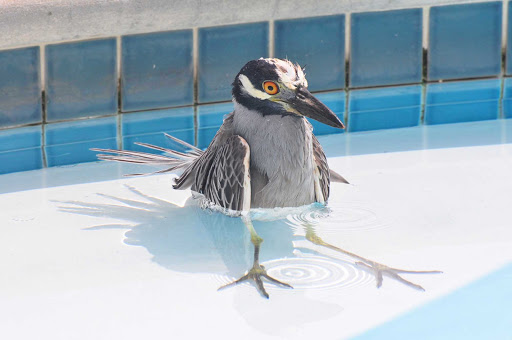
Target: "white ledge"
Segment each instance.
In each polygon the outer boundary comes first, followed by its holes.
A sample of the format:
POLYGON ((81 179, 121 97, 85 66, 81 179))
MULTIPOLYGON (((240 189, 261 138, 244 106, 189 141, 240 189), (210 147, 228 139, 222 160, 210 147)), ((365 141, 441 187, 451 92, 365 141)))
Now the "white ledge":
POLYGON ((314 1, 280 0, 261 1, 247 0, 149 0, 142 1, 126 0, 33 0, 0 0, 0 49, 4 49, 43 44, 142 33, 263 21, 369 11, 374 11, 461 3, 486 2, 491 0, 365 0, 318 0, 314 1))

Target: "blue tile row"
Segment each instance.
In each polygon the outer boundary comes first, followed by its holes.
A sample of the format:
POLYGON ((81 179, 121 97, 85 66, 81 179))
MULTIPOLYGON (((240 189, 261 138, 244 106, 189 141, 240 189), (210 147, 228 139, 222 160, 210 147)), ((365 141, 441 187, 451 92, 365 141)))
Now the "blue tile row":
POLYGON ((50 124, 46 125, 46 143, 45 148, 47 163, 48 166, 55 166, 94 161, 97 160, 96 156, 96 152, 91 151, 90 148, 117 148, 117 117, 106 117, 79 121, 50 124))
MULTIPOLYGON (((42 103, 40 52, 39 47, 0 51, 0 127, 5 127, 41 123, 43 119, 42 106, 46 106, 46 121, 50 122, 87 117, 111 115, 120 111, 127 112, 188 105, 229 100, 233 78, 247 60, 269 56, 269 23, 262 22, 227 26, 200 28, 197 35, 198 53, 197 67, 198 81, 196 99, 194 94, 193 37, 192 30, 186 30, 123 36, 121 40, 121 66, 119 76, 116 65, 117 53, 116 38, 49 45, 44 47, 45 63, 45 103, 42 103), (118 78, 120 78, 120 101, 118 97, 118 78)), ((352 88, 421 83, 424 61, 422 55, 423 9, 405 9, 389 11, 350 14, 350 57, 348 80, 345 68, 345 38, 346 16, 342 15, 274 21, 274 56, 295 61, 306 66, 311 91, 341 89, 347 84, 352 88)), ((427 81, 496 76, 500 74, 501 67, 502 1, 430 7, 428 30, 427 81)), ((512 17, 509 21, 506 72, 512 75, 512 17)))
POLYGON ((425 110, 425 124, 441 124, 484 120, 497 119, 499 114, 499 103, 501 83, 500 79, 492 79, 490 80, 483 80, 459 82, 430 84, 427 85, 427 90, 425 110))
POLYGON ((419 84, 410 86, 392 87, 390 88, 355 90, 349 92, 349 132, 417 126, 420 124, 422 88, 419 84))
POLYGON ((32 170, 41 168, 43 165, 41 144, 42 146, 42 135, 41 126, 35 126, 33 127, 24 127, 10 130, 0 131, 0 174, 21 171, 32 170))
POLYGON ((146 112, 138 112, 123 115, 121 123, 122 132, 123 148, 129 150, 157 153, 161 153, 156 150, 146 148, 134 143, 146 143, 160 146, 166 148, 174 148, 177 146, 163 134, 166 133, 183 140, 193 145, 195 143, 194 116, 194 110, 191 106, 186 108, 168 109, 146 112))
MULTIPOLYGON (((148 143, 175 149, 175 144, 164 136, 164 132, 184 140, 191 144, 197 143, 200 148, 207 147, 223 121, 224 116, 233 110, 233 103, 199 105, 195 113, 193 107, 186 107, 129 113, 118 116, 45 124, 45 144, 42 143, 42 125, 4 130, 0 131, 0 173, 37 169, 43 167, 43 149, 48 166, 65 165, 96 160, 96 155, 89 148, 117 148, 120 138, 125 149, 138 151, 159 152, 134 144, 135 142, 148 143), (120 125, 121 137, 117 134, 120 125)), ((353 90, 348 93, 348 102, 346 106, 346 91, 336 91, 317 94, 317 97, 336 113, 341 120, 348 116, 348 131, 352 132, 415 126, 421 124, 421 112, 424 107, 424 124, 441 124, 482 120, 497 119, 499 111, 501 79, 480 80, 427 84, 425 89, 420 85, 413 85, 353 90)), ((504 117, 512 118, 512 78, 505 78, 504 82, 502 105, 504 117)), ((311 120, 316 135, 341 133, 344 131, 311 120)))
POLYGON ((507 78, 504 80, 503 89, 503 98, 502 105, 503 117, 506 118, 512 118, 512 78, 507 78))

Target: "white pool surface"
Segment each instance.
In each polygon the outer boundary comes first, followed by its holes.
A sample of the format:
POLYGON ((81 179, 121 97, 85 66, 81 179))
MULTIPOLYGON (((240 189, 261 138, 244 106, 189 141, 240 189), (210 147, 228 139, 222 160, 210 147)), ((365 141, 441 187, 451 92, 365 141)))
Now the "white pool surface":
POLYGON ((329 154, 329 165, 348 179, 351 185, 333 184, 328 217, 317 219, 307 214, 272 222, 255 222, 255 228, 262 238, 261 260, 271 275, 296 287, 290 290, 265 283, 270 299, 263 299, 250 283, 217 292, 218 287, 242 275, 252 265, 252 248, 246 228, 237 220, 183 206, 191 192, 171 189, 171 175, 130 178, 121 176, 134 168, 110 163, 93 163, 0 176, 0 339, 347 339, 512 339, 512 159, 512 126, 510 122, 459 125, 457 129, 446 126, 335 136, 320 139, 329 154), (382 287, 377 289, 372 274, 360 268, 350 258, 307 242, 302 223, 310 218, 319 236, 329 243, 391 267, 415 270, 442 270, 442 274, 403 274, 404 278, 424 287, 425 291, 416 290, 385 276, 382 287), (378 153, 366 153, 372 145, 378 153))

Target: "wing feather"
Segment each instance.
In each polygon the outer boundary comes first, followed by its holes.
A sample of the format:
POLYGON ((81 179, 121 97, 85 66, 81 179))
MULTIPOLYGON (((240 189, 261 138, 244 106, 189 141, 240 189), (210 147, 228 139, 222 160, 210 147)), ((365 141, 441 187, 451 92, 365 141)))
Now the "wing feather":
POLYGON ((246 181, 249 175, 249 164, 250 150, 248 145, 244 139, 236 134, 227 139, 224 144, 207 150, 196 171, 195 181, 191 189, 204 195, 210 202, 227 209, 238 211, 246 210, 251 205, 246 202, 250 199, 250 181, 246 181))
MULTIPOLYGON (((317 172, 319 178, 314 180, 316 181, 318 180, 320 189, 324 203, 328 200, 330 192, 330 173, 326 157, 320 144, 317 138, 312 134, 313 150, 313 155, 317 168, 317 172)), ((317 195, 317 201, 319 196, 317 195)))

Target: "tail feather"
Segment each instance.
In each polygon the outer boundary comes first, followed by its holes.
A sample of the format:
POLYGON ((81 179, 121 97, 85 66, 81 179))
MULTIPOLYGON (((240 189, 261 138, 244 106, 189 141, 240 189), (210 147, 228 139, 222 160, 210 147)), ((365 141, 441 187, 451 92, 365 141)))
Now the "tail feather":
POLYGON ((196 157, 190 154, 184 153, 177 151, 168 149, 154 145, 145 143, 135 142, 135 144, 141 146, 152 149, 165 152, 165 153, 172 154, 174 157, 179 158, 187 159, 191 158, 195 158, 196 157))
POLYGON ((204 151, 184 141, 170 135, 166 133, 164 133, 165 136, 178 143, 192 150, 190 153, 193 154, 200 156, 201 155, 205 152, 204 151))
POLYGON ((165 133, 165 136, 191 150, 185 153, 145 143, 135 143, 135 144, 148 148, 160 151, 164 153, 160 155, 151 153, 135 151, 93 148, 90 150, 100 152, 97 156, 99 160, 113 161, 137 164, 160 165, 167 166, 166 168, 153 172, 145 173, 130 174, 126 176, 138 176, 165 173, 186 168, 205 152, 186 142, 165 133))

